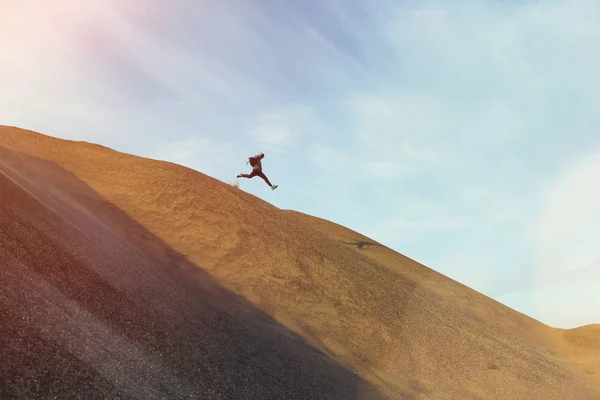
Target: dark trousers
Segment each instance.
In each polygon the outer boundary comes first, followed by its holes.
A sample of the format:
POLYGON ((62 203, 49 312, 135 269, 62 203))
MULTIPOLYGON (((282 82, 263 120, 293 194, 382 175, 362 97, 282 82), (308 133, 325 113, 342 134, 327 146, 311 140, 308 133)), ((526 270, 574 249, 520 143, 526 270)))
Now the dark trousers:
POLYGON ((254 170, 249 174, 241 174, 241 177, 248 178, 254 178, 252 177, 257 176, 261 177, 271 188, 272 185, 264 173, 260 170, 254 170))

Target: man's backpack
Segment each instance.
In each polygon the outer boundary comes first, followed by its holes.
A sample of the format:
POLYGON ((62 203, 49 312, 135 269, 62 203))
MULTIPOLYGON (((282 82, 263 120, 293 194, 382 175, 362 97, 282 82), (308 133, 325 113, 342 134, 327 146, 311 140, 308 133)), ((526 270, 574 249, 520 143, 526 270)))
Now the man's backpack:
POLYGON ((253 157, 249 157, 249 162, 252 167, 256 166, 259 162, 258 158, 255 156, 251 156, 253 157))

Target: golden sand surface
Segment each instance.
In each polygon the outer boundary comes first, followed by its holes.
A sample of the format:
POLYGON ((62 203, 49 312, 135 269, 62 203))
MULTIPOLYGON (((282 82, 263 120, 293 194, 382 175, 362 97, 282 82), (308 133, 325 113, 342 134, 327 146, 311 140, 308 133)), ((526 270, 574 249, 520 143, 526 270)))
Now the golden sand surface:
MULTIPOLYGON (((282 210, 236 187, 183 166, 121 153, 92 143, 62 140, 22 129, 0 126, 0 175, 24 192, 20 195, 50 211, 58 223, 65 224, 96 243, 92 252, 89 244, 79 249, 48 229, 37 232, 40 237, 59 242, 74 257, 84 257, 88 263, 109 276, 111 284, 127 292, 143 290, 130 283, 156 271, 143 269, 145 264, 159 265, 175 274, 193 277, 192 281, 207 290, 207 282, 237 298, 256 310, 257 319, 272 319, 267 328, 301 344, 314 365, 317 355, 337 366, 323 373, 339 385, 352 385, 351 394, 330 392, 322 398, 350 398, 440 399, 600 399, 600 325, 592 325, 570 330, 555 329, 509 308, 365 236, 330 221, 291 210, 282 210), (134 261, 131 254, 125 261, 104 266, 105 259, 115 257, 123 242, 131 243, 128 252, 148 260, 146 264, 134 261)), ((146 281, 144 295, 151 309, 161 307, 161 300, 172 287, 146 281)), ((165 300, 170 310, 210 301, 213 297, 177 294, 177 300, 165 300)), ((311 375, 302 378, 313 386, 326 387, 326 382, 311 375)), ((35 224, 36 212, 21 216, 24 225, 35 224)), ((262 359, 262 368, 283 368, 279 363, 262 359)), ((69 322, 73 327, 86 322, 73 316, 69 322)), ((234 341, 240 349, 245 342, 232 336, 227 346, 234 341)), ((245 325, 258 323, 245 315, 245 325)), ((27 259, 34 260, 44 254, 29 254, 27 259)), ((168 382, 177 381, 177 375, 171 373, 168 382)), ((3 207, 19 207, 6 201, 3 207)), ((188 388, 193 393, 208 389, 188 388)))

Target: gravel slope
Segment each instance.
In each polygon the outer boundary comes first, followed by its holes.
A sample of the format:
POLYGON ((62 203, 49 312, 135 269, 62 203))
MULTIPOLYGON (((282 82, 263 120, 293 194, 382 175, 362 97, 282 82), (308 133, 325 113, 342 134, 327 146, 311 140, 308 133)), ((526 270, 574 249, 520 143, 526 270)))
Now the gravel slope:
MULTIPOLYGON (((131 156, 92 144, 59 140, 32 132, 7 127, 0 129, 0 164, 5 178, 2 193, 20 193, 23 198, 15 199, 4 224, 37 225, 37 245, 13 233, 1 239, 0 246, 27 246, 14 262, 12 275, 29 275, 14 268, 37 272, 26 284, 17 278, 9 287, 22 287, 23 293, 46 293, 40 299, 11 290, 13 299, 7 313, 14 312, 20 298, 27 297, 25 313, 48 314, 48 306, 38 304, 49 297, 62 316, 58 325, 43 319, 34 326, 54 333, 47 347, 63 349, 97 373, 93 383, 100 390, 171 397, 170 390, 178 397, 215 390, 215 397, 294 398, 380 398, 373 385, 390 399, 600 399, 597 342, 593 340, 598 330, 572 331, 570 335, 527 317, 357 233, 322 219, 280 209, 247 193, 195 171, 177 165, 131 156), (62 250, 51 263, 42 259, 53 250, 35 253, 45 239, 62 250), (63 265, 54 282, 30 265, 63 265), (32 209, 18 221, 13 214, 28 200, 32 209), (62 262, 69 254, 84 265, 72 269, 62 262), (94 336, 69 346, 67 339, 75 334, 94 336), (20 181, 20 189, 10 188, 11 180, 20 181), (145 361, 126 364, 130 358, 145 361)), ((88 382, 85 368, 65 363, 64 367, 82 370, 82 382, 88 382)), ((2 233, 21 232, 16 228, 2 233)))
POLYGON ((79 180, 71 173, 47 161, 0 147, 0 345, 0 399, 10 398, 211 399, 322 399, 381 398, 363 379, 328 356, 314 349, 262 311, 225 288, 79 180))

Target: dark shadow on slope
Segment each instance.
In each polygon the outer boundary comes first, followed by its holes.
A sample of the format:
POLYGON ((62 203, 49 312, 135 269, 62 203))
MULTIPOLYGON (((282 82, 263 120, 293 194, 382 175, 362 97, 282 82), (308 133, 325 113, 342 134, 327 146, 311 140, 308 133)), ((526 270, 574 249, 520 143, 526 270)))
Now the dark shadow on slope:
POLYGON ((106 200, 71 173, 53 163, 0 147, 0 361, 0 398, 72 398, 321 399, 384 398, 379 392, 351 371, 312 347, 244 299, 222 287, 219 283, 106 200))
POLYGON ((357 246, 358 249, 364 249, 365 246, 379 246, 378 244, 369 242, 363 241, 350 242, 340 241, 341 242, 348 245, 352 245, 357 246))

